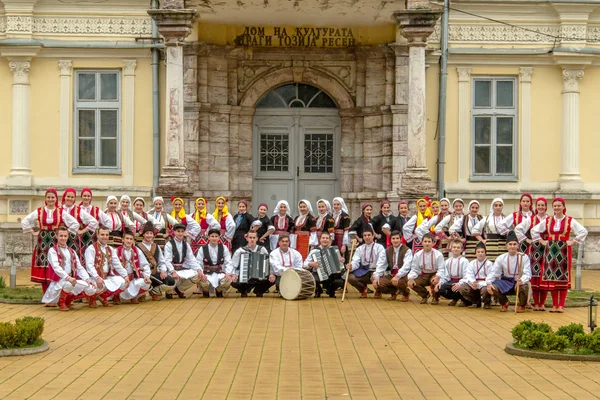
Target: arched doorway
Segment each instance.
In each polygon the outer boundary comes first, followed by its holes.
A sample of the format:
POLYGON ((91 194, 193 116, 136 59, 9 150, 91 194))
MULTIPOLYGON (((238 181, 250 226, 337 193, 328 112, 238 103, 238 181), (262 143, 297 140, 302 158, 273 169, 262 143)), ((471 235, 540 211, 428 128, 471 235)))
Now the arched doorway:
POLYGON ((293 83, 280 86, 269 91, 257 102, 253 125, 253 204, 266 203, 271 211, 279 200, 288 200, 292 208, 291 213, 296 214, 296 203, 301 199, 308 199, 316 208, 316 201, 321 198, 331 199, 339 194, 340 156, 340 118, 336 103, 328 94, 315 86, 299 83, 293 83))

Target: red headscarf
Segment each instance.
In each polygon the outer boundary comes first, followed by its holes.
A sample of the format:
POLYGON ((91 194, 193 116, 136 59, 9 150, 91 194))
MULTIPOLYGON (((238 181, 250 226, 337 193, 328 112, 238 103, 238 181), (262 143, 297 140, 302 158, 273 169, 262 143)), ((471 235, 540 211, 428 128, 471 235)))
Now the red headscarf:
POLYGON ((520 198, 519 205, 519 211, 522 211, 521 201, 523 198, 524 197, 528 197, 530 200, 530 204, 531 202, 532 206, 534 205, 533 202, 533 198, 531 194, 529 193, 523 193, 520 198))
POLYGON ((409 204, 410 203, 406 200, 400 200, 398 204, 398 210, 400 207, 400 205, 404 204, 408 206, 409 204))
POLYGON ((364 211, 366 207, 371 206, 372 208, 372 204, 369 202, 365 202, 361 204, 361 210, 364 211))
POLYGON ((547 199, 544 197, 538 197, 535 202, 535 208, 534 212, 537 216, 537 204, 539 201, 543 201, 546 205, 547 208, 547 199))
POLYGON ((64 205, 65 203, 67 193, 73 193, 73 194, 76 198, 77 194, 75 190, 76 189, 71 188, 67 188, 64 192, 62 198, 62 203, 60 204, 64 205))
POLYGON ((564 208, 563 212, 566 213, 566 203, 564 199, 560 197, 556 197, 556 199, 555 197, 552 203, 557 202, 561 202, 563 204, 564 208))
MULTIPOLYGON (((45 193, 45 198, 48 193, 53 193, 55 196, 58 203, 58 195, 56 189, 52 188, 48 188, 45 193)), ((47 205, 46 201, 44 201, 45 205, 47 205)), ((60 205, 56 204, 56 208, 57 207, 60 205)))
POLYGON ((380 204, 380 208, 382 208, 385 204, 390 205, 390 204, 389 200, 385 200, 385 199, 381 201, 380 204))
MULTIPOLYGON (((91 189, 87 188, 83 188, 81 192, 81 196, 83 196, 83 194, 87 192, 88 193, 93 197, 93 195, 91 189)), ((81 202, 80 205, 83 205, 83 202, 81 202)))

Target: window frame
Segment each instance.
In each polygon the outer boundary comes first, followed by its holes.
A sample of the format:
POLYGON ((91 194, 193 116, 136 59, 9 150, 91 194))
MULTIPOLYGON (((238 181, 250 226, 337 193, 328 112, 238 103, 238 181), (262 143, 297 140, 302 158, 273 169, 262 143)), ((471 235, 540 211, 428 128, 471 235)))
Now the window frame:
POLYGON ((122 69, 75 69, 73 75, 74 79, 73 106, 73 159, 72 174, 88 174, 121 175, 122 171, 122 69), (79 129, 79 110, 95 110, 95 130, 94 134, 95 152, 95 166, 79 166, 79 148, 80 144, 79 129), (117 114, 116 127, 116 166, 99 166, 101 155, 101 112, 103 110, 116 110, 117 114), (95 74, 96 92, 95 100, 79 100, 79 86, 80 82, 79 77, 82 74, 91 74, 95 74), (116 74, 116 78, 117 100, 100 100, 101 83, 100 76, 107 73, 116 74))
MULTIPOLYGON (((471 97, 470 112, 471 136, 470 155, 471 159, 470 166, 470 181, 498 181, 511 182, 518 181, 519 131, 519 125, 518 121, 519 113, 518 80, 516 76, 488 76, 482 75, 471 77, 471 97), (512 156, 512 174, 500 174, 496 173, 497 161, 497 119, 504 117, 511 117, 513 121, 512 156), (490 146, 490 174, 476 173, 475 169, 476 163, 476 130, 475 121, 477 117, 491 117, 490 146), (475 87, 477 81, 487 81, 491 82, 491 107, 475 106, 475 87), (497 82, 510 81, 513 83, 513 107, 497 106, 497 82)), ((506 144, 502 147, 509 147, 506 144)))

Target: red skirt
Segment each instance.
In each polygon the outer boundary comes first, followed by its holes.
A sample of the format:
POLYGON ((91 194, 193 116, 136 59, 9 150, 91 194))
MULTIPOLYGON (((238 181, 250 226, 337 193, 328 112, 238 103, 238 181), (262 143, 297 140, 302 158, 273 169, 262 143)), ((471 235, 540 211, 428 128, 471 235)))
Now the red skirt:
POLYGON ((532 274, 531 282, 532 290, 548 290, 541 287, 541 277, 543 276, 544 272, 545 246, 535 242, 530 245, 528 249, 528 253, 532 274))
POLYGON ((206 235, 206 230, 204 230, 200 232, 198 236, 190 241, 190 246, 192 249, 194 255, 196 255, 198 251, 201 247, 209 243, 207 236, 206 235))
POLYGON ((48 284, 52 281, 51 276, 48 270, 48 261, 47 254, 49 249, 54 246, 55 243, 56 231, 42 230, 37 237, 37 243, 34 249, 32 257, 31 277, 31 281, 37 283, 48 284))
POLYGON ((308 256, 309 250, 309 246, 310 232, 298 232, 297 234, 296 245, 296 250, 302 255, 303 261, 308 256))
POLYGON ((343 240, 345 232, 345 230, 341 229, 335 229, 334 232, 334 245, 341 249, 341 248, 343 245, 343 240))
POLYGON ((549 241, 545 251, 543 274, 541 275, 540 290, 550 291, 559 290, 570 290, 571 284, 572 247, 566 244, 566 241, 549 241))

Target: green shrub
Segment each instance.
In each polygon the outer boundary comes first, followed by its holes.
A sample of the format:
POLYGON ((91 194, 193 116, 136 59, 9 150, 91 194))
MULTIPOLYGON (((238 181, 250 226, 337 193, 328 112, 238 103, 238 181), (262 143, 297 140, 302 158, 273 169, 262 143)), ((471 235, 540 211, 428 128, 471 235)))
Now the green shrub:
POLYGON ((539 350, 544 348, 544 344, 546 339, 546 337, 549 333, 537 330, 533 330, 535 331, 530 331, 524 334, 521 343, 524 346, 529 349, 535 350, 539 350))
POLYGON ((591 335, 587 335, 584 333, 579 333, 575 334, 572 341, 571 340, 571 344, 576 351, 584 350, 589 348, 590 339, 591 335))
POLYGON ((550 333, 552 332, 552 328, 546 323, 538 323, 536 327, 536 330, 546 333, 550 333))
POLYGON ((584 329, 582 324, 578 324, 572 323, 571 324, 558 328, 556 332, 556 335, 562 336, 567 338, 569 342, 571 342, 576 334, 585 334, 584 329))
POLYGON ((531 332, 531 331, 535 330, 536 324, 530 320, 526 320, 521 322, 512 329, 512 335, 514 340, 519 343, 523 340, 523 336, 527 333, 531 332))
POLYGON ((545 336, 544 345, 547 351, 552 352, 561 352, 568 347, 570 343, 569 339, 565 336, 557 333, 546 333, 545 336))
POLYGON ((0 276, 0 289, 2 289, 6 288, 6 284, 5 280, 3 276, 0 276))
POLYGON ((42 336, 44 325, 44 319, 39 317, 26 317, 16 320, 14 325, 8 322, 0 323, 0 349, 5 348, 24 347, 34 343, 42 336))

